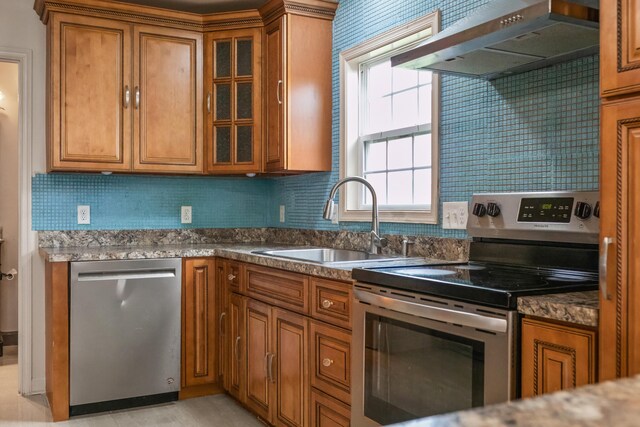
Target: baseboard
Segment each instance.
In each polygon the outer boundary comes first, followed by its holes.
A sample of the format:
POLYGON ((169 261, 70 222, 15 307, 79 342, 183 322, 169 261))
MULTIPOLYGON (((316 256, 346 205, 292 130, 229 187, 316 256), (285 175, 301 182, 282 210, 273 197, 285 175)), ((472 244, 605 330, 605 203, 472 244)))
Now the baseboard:
POLYGON ((46 389, 46 379, 44 377, 40 378, 32 379, 31 384, 31 389, 28 395, 44 394, 46 389))
POLYGON ((0 335, 0 340, 3 344, 5 346, 9 346, 18 345, 18 333, 17 331, 14 331, 10 332, 1 332, 0 335))

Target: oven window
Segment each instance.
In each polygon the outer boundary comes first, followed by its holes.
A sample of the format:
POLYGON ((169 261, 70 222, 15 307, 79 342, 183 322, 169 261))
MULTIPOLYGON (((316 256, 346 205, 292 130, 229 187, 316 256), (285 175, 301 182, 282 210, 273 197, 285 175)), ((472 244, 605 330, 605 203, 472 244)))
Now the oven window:
POLYGON ((454 411, 461 410, 484 405, 484 343, 367 313, 365 335, 365 358, 364 411, 365 416, 383 425, 454 411))

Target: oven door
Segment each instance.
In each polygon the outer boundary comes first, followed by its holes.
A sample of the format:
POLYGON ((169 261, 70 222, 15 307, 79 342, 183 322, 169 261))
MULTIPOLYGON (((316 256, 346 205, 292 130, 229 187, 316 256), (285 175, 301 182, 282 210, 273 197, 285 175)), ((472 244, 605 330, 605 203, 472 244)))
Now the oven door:
POLYGON ((389 292, 378 292, 355 289, 353 339, 353 382, 352 425, 364 427, 390 424, 509 400, 515 397, 514 365, 515 357, 512 353, 514 312, 487 309, 487 314, 459 310, 470 305, 451 301, 434 299, 429 302, 405 295, 389 297, 389 292))

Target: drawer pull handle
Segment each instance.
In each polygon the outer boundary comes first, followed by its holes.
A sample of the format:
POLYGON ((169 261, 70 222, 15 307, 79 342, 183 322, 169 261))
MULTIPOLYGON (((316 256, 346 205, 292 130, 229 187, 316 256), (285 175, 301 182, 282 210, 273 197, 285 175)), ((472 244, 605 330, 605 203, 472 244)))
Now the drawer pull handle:
POLYGON ((228 280, 231 281, 232 281, 237 277, 233 274, 229 274, 228 276, 228 280))
POLYGON ((322 302, 322 307, 326 309, 327 309, 334 305, 334 302, 330 300, 326 299, 325 298, 322 302))
POLYGON ((328 367, 332 365, 334 361, 328 358, 326 358, 322 360, 322 364, 324 367, 328 367))

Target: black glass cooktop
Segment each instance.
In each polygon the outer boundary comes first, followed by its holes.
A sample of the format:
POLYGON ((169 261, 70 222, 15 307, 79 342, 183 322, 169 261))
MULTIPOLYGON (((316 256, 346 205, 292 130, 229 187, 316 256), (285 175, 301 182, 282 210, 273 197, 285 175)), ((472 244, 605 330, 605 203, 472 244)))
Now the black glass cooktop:
POLYGON ((429 294, 499 307, 516 309, 518 296, 547 294, 598 289, 597 273, 571 270, 544 268, 533 268, 486 263, 471 263, 461 264, 431 265, 400 267, 359 268, 353 270, 352 277, 356 280, 414 292, 429 294))

